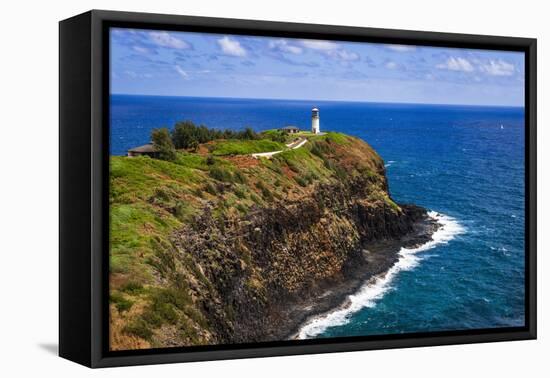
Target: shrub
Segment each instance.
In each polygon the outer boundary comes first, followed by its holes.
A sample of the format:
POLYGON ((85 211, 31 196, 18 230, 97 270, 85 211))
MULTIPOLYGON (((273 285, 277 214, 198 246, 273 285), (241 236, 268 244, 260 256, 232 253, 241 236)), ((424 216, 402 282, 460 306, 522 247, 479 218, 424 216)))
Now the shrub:
POLYGON ((110 296, 110 302, 114 304, 118 311, 121 312, 127 311, 132 307, 133 303, 133 302, 127 299, 123 296, 120 294, 116 293, 112 293, 110 296))
POLYGON ((211 184, 213 183, 207 183, 205 186, 204 190, 208 193, 215 196, 217 193, 216 188, 211 184))
POLYGON ((267 188, 263 188, 262 191, 262 195, 265 200, 272 201, 273 199, 273 194, 267 188))
POLYGON ((273 200, 273 196, 271 192, 265 185, 262 181, 259 181, 255 184, 258 189, 260 189, 262 196, 264 199, 269 201, 273 200))
POLYGON ((231 182, 233 181, 233 177, 232 173, 228 170, 220 166, 216 165, 215 165, 210 168, 209 172, 210 176, 216 180, 224 182, 231 182))
POLYGON ((153 333, 148 323, 142 319, 137 319, 124 327, 123 332, 134 335, 146 340, 150 340, 153 334, 153 333))
POLYGON ((295 180, 300 186, 305 187, 308 185, 308 182, 303 178, 299 176, 295 176, 294 178, 295 180))
POLYGON ((246 176, 241 172, 243 171, 237 170, 234 174, 234 181, 238 183, 245 184, 247 180, 246 181, 246 176))
POLYGON ((264 136, 272 140, 281 143, 285 143, 287 138, 286 135, 283 131, 279 130, 270 130, 262 133, 262 136, 264 136))
POLYGON ((248 209, 242 204, 240 203, 236 205, 236 209, 240 212, 245 215, 248 213, 248 209))
POLYGON ((236 187, 234 191, 235 195, 239 198, 241 199, 245 199, 246 198, 246 194, 244 190, 240 188, 236 187))
POLYGON ((121 290, 125 292, 134 294, 141 293, 143 290, 143 285, 140 283, 133 281, 131 281, 122 286, 121 290))
POLYGON ((312 154, 313 154, 323 159, 325 155, 329 153, 333 152, 333 148, 330 145, 330 141, 329 143, 327 139, 327 143, 320 141, 314 141, 312 145, 311 150, 312 154))
POLYGON ((153 142, 153 145, 156 150, 158 154, 159 159, 163 160, 172 161, 176 160, 177 156, 175 148, 171 138, 169 130, 166 128, 161 128, 159 129, 154 129, 151 134, 151 138, 153 142))
POLYGON ((261 202, 260 198, 256 195, 255 194, 251 194, 250 199, 251 197, 251 200, 257 204, 261 204, 261 202))
POLYGON ((193 214, 193 208, 187 203, 180 201, 178 201, 173 209, 174 215, 177 218, 181 221, 185 221, 189 216, 193 214))
POLYGON ((150 200, 151 203, 160 205, 169 206, 172 199, 171 198, 171 193, 165 188, 160 187, 162 188, 157 188, 151 197, 150 200))
POLYGON ((210 129, 203 125, 197 126, 191 121, 185 121, 176 123, 172 132, 171 138, 176 148, 189 149, 196 149, 199 145, 217 139, 230 139, 253 140, 259 138, 258 134, 248 127, 241 131, 225 130, 210 129))

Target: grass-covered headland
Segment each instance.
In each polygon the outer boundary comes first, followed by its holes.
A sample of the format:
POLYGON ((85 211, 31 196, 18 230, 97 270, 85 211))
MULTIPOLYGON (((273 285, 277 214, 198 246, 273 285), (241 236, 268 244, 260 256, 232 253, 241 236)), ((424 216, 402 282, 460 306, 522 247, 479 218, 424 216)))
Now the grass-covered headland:
POLYGON ((110 326, 111 348, 115 350, 144 348, 260 341, 279 339, 295 320, 290 309, 298 306, 303 298, 315 298, 326 284, 343 280, 350 265, 361 257, 357 253, 365 243, 386 238, 395 238, 410 231, 414 216, 393 201, 388 194, 383 161, 369 145, 359 139, 338 133, 307 136, 308 142, 299 148, 291 150, 284 147, 293 137, 278 131, 257 133, 249 129, 239 132, 213 130, 184 122, 176 125, 171 132, 166 129, 157 130, 151 135, 155 146, 162 153, 159 158, 111 156, 110 170, 110 326), (254 159, 250 153, 284 150, 270 159, 254 159))

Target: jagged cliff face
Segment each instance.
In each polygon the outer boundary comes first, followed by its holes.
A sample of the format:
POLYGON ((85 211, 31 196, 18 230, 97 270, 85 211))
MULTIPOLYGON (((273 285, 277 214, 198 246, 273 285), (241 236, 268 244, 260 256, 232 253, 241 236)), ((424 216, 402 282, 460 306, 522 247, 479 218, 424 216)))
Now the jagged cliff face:
POLYGON ((390 198, 382 159, 363 141, 340 134, 312 137, 304 147, 277 155, 271 160, 257 160, 244 156, 209 158, 206 154, 183 154, 177 163, 160 162, 145 158, 133 159, 115 158, 112 165, 111 272, 111 345, 112 349, 126 349, 281 340, 288 335, 305 316, 304 306, 365 267, 362 249, 373 242, 399 238, 412 230, 413 224, 426 213, 416 206, 398 206, 390 198))

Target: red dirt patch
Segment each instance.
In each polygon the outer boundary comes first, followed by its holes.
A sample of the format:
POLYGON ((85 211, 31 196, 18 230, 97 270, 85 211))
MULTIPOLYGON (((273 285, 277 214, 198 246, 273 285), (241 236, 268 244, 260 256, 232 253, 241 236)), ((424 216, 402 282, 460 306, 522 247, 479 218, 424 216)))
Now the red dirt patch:
POLYGON ((199 146, 197 150, 197 153, 203 156, 205 156, 209 154, 209 151, 207 145, 203 144, 199 145, 199 146))
POLYGON ((289 168, 289 167, 285 165, 286 166, 282 166, 282 170, 284 174, 287 178, 293 179, 296 175, 296 173, 289 168))
POLYGON ((229 156, 223 158, 230 161, 235 164, 238 168, 251 168, 255 167, 259 165, 259 160, 248 155, 237 155, 233 156, 229 156))

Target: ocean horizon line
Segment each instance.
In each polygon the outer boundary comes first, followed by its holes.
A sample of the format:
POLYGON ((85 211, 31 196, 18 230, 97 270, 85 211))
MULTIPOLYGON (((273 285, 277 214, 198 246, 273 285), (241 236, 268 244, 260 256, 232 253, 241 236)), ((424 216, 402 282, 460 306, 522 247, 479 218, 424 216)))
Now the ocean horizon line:
POLYGON ((405 102, 364 101, 360 100, 340 100, 318 99, 279 98, 242 97, 220 96, 197 96, 175 95, 134 94, 126 93, 110 93, 110 96, 144 97, 170 98, 209 99, 238 100, 278 101, 290 101, 318 103, 322 102, 329 103, 348 103, 371 104, 402 105, 432 106, 465 107, 492 108, 502 108, 525 109, 524 105, 479 104, 438 103, 405 102))

